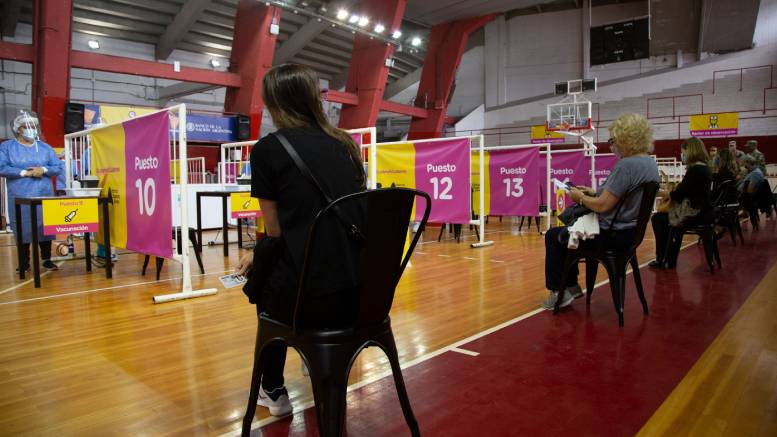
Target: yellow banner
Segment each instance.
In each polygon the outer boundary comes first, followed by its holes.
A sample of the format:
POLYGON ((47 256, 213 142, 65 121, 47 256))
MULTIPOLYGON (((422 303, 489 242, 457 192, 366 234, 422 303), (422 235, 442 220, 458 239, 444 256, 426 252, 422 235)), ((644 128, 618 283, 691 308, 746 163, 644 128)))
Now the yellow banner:
MULTIPOLYGON (((125 135, 124 127, 120 124, 91 132, 91 145, 93 165, 96 174, 99 178, 99 185, 102 190, 101 195, 108 196, 109 189, 112 197, 112 204, 109 209, 111 246, 126 248, 127 240, 127 209, 126 201, 123 197, 126 192, 125 135)), ((99 240, 104 241, 103 236, 99 235, 99 240)))
POLYGON ((142 107, 109 106, 100 105, 100 122, 105 124, 118 123, 143 115, 149 114, 158 111, 158 109, 142 107))
MULTIPOLYGON (((388 188, 392 187, 409 188, 415 189, 415 149, 412 143, 401 143, 403 144, 382 145, 378 148, 376 161, 377 167, 377 183, 379 187, 388 188)), ((415 217, 415 203, 410 217, 415 217)))
MULTIPOLYGON (((471 182, 473 191, 472 194, 472 209, 475 214, 480 215, 480 168, 479 164, 480 160, 480 156, 478 152, 473 152, 471 158, 471 182)), ((489 164, 490 156, 488 152, 484 152, 484 191, 485 195, 484 202, 485 215, 490 214, 490 183, 489 164)))
POLYGON ((552 131, 547 131, 545 125, 536 125, 531 127, 531 144, 544 143, 563 143, 565 140, 565 135, 558 132, 552 131))
POLYGON ((690 135, 695 136, 719 136, 736 135, 738 132, 738 112, 729 112, 725 113, 715 113, 690 115, 689 126, 690 135))
POLYGON ((251 197, 249 192, 236 192, 230 194, 231 216, 233 218, 251 218, 261 215, 259 200, 251 197))
POLYGON ((74 233, 93 232, 97 232, 99 227, 98 206, 98 202, 96 198, 86 199, 80 199, 69 198, 65 199, 42 200, 42 208, 44 235, 70 234, 74 233))

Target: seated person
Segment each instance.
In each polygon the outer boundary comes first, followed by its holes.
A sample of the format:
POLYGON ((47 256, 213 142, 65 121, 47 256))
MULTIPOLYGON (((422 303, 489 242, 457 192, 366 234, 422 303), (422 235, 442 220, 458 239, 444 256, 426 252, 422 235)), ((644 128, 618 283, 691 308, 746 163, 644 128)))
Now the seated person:
POLYGON ((750 156, 746 156, 742 160, 746 175, 742 180, 740 186, 740 191, 747 194, 755 193, 761 182, 765 180, 765 175, 754 158, 750 156))
POLYGON ((698 211, 695 215, 687 216, 682 225, 688 227, 713 222, 711 195, 712 174, 708 165, 708 157, 702 141, 692 136, 681 144, 681 158, 683 163, 687 165, 686 173, 682 180, 672 192, 661 190, 658 195, 664 199, 664 203, 659 207, 659 212, 653 215, 651 220, 656 242, 656 259, 649 264, 650 267, 661 268, 668 266, 672 269, 676 262, 676 258, 681 241, 677 241, 668 251, 670 233, 669 210, 680 206, 687 199, 691 208, 698 211))
POLYGON ((764 175, 766 172, 766 166, 765 157, 763 153, 758 149, 758 144, 757 140, 750 140, 745 144, 745 149, 746 155, 752 158, 755 162, 755 166, 759 168, 764 175))
POLYGON ((743 178, 740 189, 742 192, 742 206, 747 211, 754 226, 757 227, 758 223, 758 209, 767 214, 767 217, 771 217, 772 207, 774 200, 768 183, 763 172, 754 158, 750 156, 746 156, 742 161, 746 170, 746 176, 743 178))
MULTIPOLYGON (((600 235, 593 239, 581 241, 579 247, 584 248, 605 247, 615 249, 627 249, 634 239, 641 195, 629 196, 615 218, 617 206, 626 193, 644 183, 653 181, 659 183, 659 172, 654 159, 648 155, 652 145, 652 128, 647 119, 637 114, 623 114, 609 127, 611 150, 620 158, 597 196, 574 187, 568 195, 577 203, 584 206, 597 213, 600 229, 600 235)), ((560 290, 566 290, 561 306, 568 306, 574 299, 582 296, 582 291, 577 282, 578 271, 576 263, 567 275, 567 282, 562 284, 563 268, 568 249, 565 236, 568 235, 566 227, 556 227, 548 231, 545 236, 546 256, 545 265, 546 287, 549 291, 549 296, 541 305, 546 308, 554 308, 560 290)))
POLYGON ((713 198, 717 199, 720 194, 719 190, 722 184, 729 181, 733 184, 737 184, 737 177, 740 172, 735 156, 729 149, 724 149, 719 152, 718 170, 713 177, 713 198))

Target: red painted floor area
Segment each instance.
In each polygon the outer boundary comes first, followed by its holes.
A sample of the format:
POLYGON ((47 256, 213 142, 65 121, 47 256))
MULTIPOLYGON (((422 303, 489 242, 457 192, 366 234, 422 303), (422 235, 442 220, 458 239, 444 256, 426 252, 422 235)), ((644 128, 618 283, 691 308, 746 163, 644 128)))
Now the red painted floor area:
MULTIPOLYGON (((628 281, 625 327, 619 329, 608 286, 596 288, 590 308, 581 298, 557 316, 544 312, 465 345, 461 348, 481 353, 476 357, 448 352, 404 371, 411 400, 423 434, 427 436, 633 436, 665 399, 722 329, 777 259, 777 235, 774 222, 767 222, 760 232, 746 234, 746 246, 733 247, 727 237, 719 243, 724 270, 711 275, 707 269, 701 247, 692 246, 683 251, 676 271, 641 270, 651 314, 643 318, 631 276, 628 281)), ((349 436, 409 436, 391 378, 385 378, 348 394, 347 428, 349 436)), ((276 436, 317 436, 315 410, 309 409, 256 431, 253 435, 276 436)))

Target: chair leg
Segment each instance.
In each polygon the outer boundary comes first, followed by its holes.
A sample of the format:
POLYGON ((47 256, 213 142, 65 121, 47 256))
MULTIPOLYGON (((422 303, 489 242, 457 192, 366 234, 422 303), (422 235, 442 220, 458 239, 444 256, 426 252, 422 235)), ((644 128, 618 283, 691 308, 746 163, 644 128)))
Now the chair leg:
POLYGON ((625 287, 625 262, 622 266, 618 264, 616 260, 607 258, 603 263, 607 271, 615 310, 618 317, 619 326, 624 327, 624 322, 623 315, 624 309, 625 287))
POLYGON ((644 293, 639 265, 636 254, 629 261, 633 271, 635 285, 637 289, 638 296, 643 308, 643 312, 646 316, 649 313, 648 306, 644 293))
POLYGON ((739 236, 741 244, 745 245, 744 244, 743 233, 742 229, 741 224, 738 217, 735 217, 735 224, 738 236, 739 236))
POLYGON ((722 265, 720 257, 717 239, 713 239, 712 244, 712 249, 715 260, 717 262, 718 268, 718 269, 722 269, 722 265))
POLYGON ((164 258, 159 257, 155 257, 156 267, 156 280, 159 281, 160 279, 161 270, 162 270, 164 262, 164 258))
POLYGON ((597 260, 590 258, 586 258, 586 304, 590 306, 592 295, 594 291, 598 269, 599 264, 597 260))
POLYGON ((262 339, 258 329, 254 357, 252 376, 248 403, 245 414, 243 419, 241 437, 250 437, 251 425, 255 415, 263 369, 261 353, 262 347, 262 339))
POLYGON ((444 232, 446 224, 445 226, 444 222, 443 224, 441 224, 440 232, 438 236, 438 242, 440 242, 444 232))
POLYGON ((737 246, 736 235, 736 227, 733 222, 729 222, 727 228, 730 235, 732 242, 735 247, 737 246))
MULTIPOLYGON (((524 216, 521 216, 519 224, 519 227, 518 232, 522 232, 521 231, 525 218, 524 216)), ((531 223, 530 221, 529 226, 530 228, 531 223)))
POLYGON ((396 388, 404 416, 413 437, 420 437, 420 431, 418 423, 413 413, 409 398, 406 389, 400 365, 397 351, 393 335, 390 331, 386 336, 380 340, 381 347, 389 359, 396 388))
POLYGON ((196 236, 196 231, 190 229, 189 234, 189 239, 193 246, 196 260, 200 269, 201 274, 205 275, 204 267, 202 261, 196 236))
POLYGON ((341 437, 345 427, 345 422, 347 383, 351 362, 356 352, 346 345, 320 345, 302 346, 300 352, 308 362, 318 421, 319 433, 320 437, 341 437))
POLYGON ((713 248, 714 235, 712 230, 706 230, 702 233, 701 238, 703 242, 703 247, 706 261, 710 269, 710 273, 714 273, 713 248))
POLYGON ((142 275, 145 276, 147 268, 149 263, 150 257, 149 255, 145 255, 143 264, 142 269, 142 275))

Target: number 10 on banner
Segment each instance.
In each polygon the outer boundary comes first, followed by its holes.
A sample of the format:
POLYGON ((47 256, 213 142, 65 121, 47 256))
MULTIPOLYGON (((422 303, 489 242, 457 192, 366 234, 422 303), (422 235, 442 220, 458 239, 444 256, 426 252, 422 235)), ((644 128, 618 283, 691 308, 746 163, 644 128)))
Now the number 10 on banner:
POLYGON ((156 204, 156 187, 154 179, 148 178, 143 181, 139 178, 135 182, 135 186, 138 191, 138 197, 139 211, 140 215, 153 216, 156 204))

